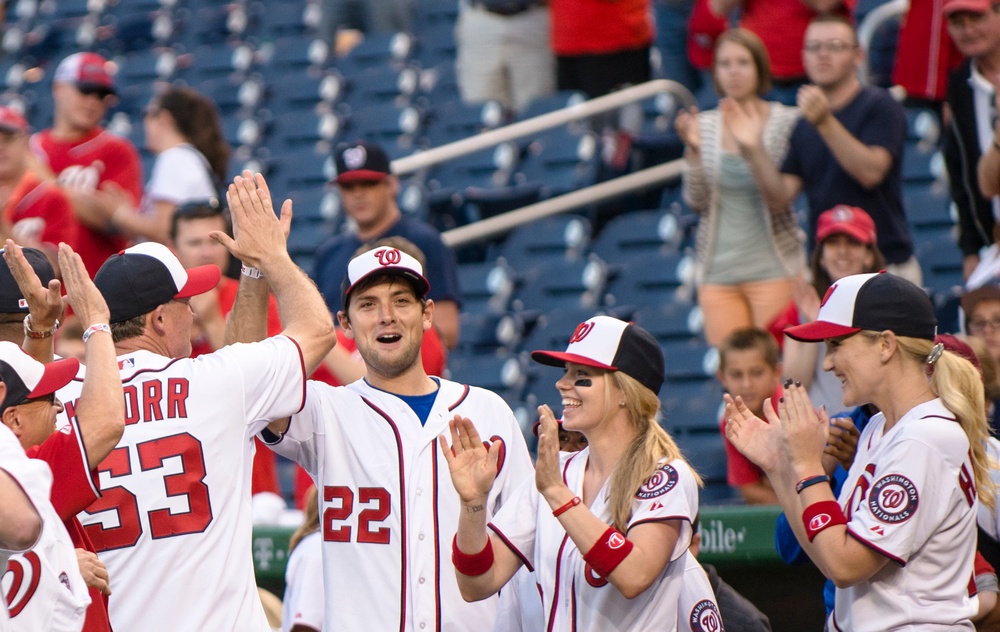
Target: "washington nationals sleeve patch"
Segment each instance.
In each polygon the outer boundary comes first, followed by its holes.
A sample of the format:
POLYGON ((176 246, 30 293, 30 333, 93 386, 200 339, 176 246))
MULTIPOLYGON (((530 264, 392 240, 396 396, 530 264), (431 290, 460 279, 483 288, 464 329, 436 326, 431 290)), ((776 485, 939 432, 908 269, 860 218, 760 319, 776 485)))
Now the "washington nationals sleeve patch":
POLYGON ((636 498, 646 500, 662 496, 672 490, 677 484, 679 476, 676 470, 670 464, 665 464, 652 474, 643 485, 636 494, 636 498))
POLYGON ((700 601, 695 605, 690 614, 689 621, 690 627, 693 632, 724 632, 724 627, 722 621, 721 615, 716 604, 710 600, 706 599, 700 601))
POLYGON ((868 500, 869 507, 873 515, 881 522, 892 525, 904 522, 910 518, 916 511, 919 501, 917 487, 906 477, 898 474, 891 474, 883 477, 873 484, 868 500))

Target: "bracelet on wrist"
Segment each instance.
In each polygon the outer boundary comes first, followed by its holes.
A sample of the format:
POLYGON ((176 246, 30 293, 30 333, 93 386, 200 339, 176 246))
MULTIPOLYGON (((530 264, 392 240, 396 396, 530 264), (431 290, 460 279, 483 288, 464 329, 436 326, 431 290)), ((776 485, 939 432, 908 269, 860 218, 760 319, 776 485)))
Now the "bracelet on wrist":
POLYGON ((571 500, 554 510, 553 510, 552 514, 555 518, 559 516, 571 509, 581 504, 583 502, 579 496, 574 496, 571 500))
POLYGON ((795 487, 797 493, 801 494, 803 490, 814 485, 830 482, 830 477, 826 474, 804 478, 798 482, 795 487))
POLYGON ((109 325, 104 323, 97 323, 88 327, 84 332, 82 336, 82 341, 86 344, 92 335, 93 333, 104 332, 111 335, 111 329, 109 325))
POLYGON ((259 269, 249 266, 245 264, 242 264, 241 269, 241 274, 253 278, 258 279, 263 278, 263 273, 259 269))
POLYGON ((34 330, 31 326, 31 315, 29 314, 25 316, 23 323, 24 331, 26 336, 32 339, 45 339, 53 336, 56 330, 58 330, 60 323, 58 319, 55 320, 53 327, 47 330, 34 330))

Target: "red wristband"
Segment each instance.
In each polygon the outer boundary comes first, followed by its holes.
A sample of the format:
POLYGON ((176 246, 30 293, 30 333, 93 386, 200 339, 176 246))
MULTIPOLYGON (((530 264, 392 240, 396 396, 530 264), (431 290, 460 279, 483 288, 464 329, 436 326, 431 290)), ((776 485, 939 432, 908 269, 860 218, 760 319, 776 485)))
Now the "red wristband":
POLYGON ((619 531, 613 527, 609 527, 588 552, 583 557, 584 561, 588 564, 599 577, 606 578, 624 560, 633 548, 633 544, 619 531))
POLYGON ((555 517, 558 517, 570 509, 582 503, 582 499, 578 496, 574 496, 571 500, 554 510, 551 514, 555 517))
POLYGON ((847 525, 847 520, 840 506, 835 500, 815 502, 804 509, 802 519, 810 543, 821 531, 836 525, 847 525))
POLYGON ((490 538, 487 536, 487 543, 483 550, 478 553, 470 555, 462 552, 457 546, 457 533, 453 540, 453 546, 452 559, 455 569, 460 573, 467 576, 478 576, 487 572, 494 565, 494 555, 490 538))

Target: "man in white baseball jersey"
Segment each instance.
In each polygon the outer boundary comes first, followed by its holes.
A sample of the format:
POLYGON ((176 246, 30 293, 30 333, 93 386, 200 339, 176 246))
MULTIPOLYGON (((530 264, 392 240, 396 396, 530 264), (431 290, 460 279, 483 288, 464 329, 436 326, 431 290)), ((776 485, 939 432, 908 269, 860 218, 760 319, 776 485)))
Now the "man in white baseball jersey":
MULTIPOLYGON (((3 587, 11 620, 10 629, 19 631, 78 632, 83 629, 87 608, 91 602, 86 583, 81 574, 71 537, 52 503, 67 503, 65 496, 76 491, 71 489, 57 490, 57 496, 48 503, 52 477, 50 472, 45 487, 36 488, 46 502, 35 503, 44 522, 38 542, 29 551, 9 558, 3 578, 3 587)), ((31 445, 41 443, 40 438, 52 435, 58 404, 54 399, 54 392, 73 379, 80 365, 76 358, 61 360, 44 365, 34 360, 13 343, 2 341, 0 345, 0 378, 4 386, 0 410, 0 418, 18 439, 22 450, 31 445)))
MULTIPOLYGON (((419 354, 423 335, 432 325, 434 302, 425 298, 429 286, 416 259, 392 247, 378 247, 352 258, 342 290, 344 310, 337 314, 346 336, 355 340, 367 367, 367 377, 341 388, 309 381, 304 409, 289 420, 277 420, 263 436, 276 452, 297 460, 318 482, 323 533, 324 581, 327 595, 324 630, 481 630, 492 625, 496 609, 495 599, 473 604, 464 602, 459 593, 449 552, 460 507, 445 464, 434 443, 453 417, 473 417, 484 435, 500 446, 497 483, 484 508, 491 516, 520 483, 531 480, 532 467, 522 434, 507 404, 494 393, 425 374, 419 354)), ((264 303, 257 302, 258 319, 263 320, 264 303)))
MULTIPOLYGON (((40 506, 47 504, 53 476, 47 465, 37 460, 29 460, 25 455, 16 438, 9 429, 0 425, 0 569, 6 569, 9 559, 13 554, 26 551, 39 542, 44 522, 40 506)), ((9 623, 6 599, 0 599, 0 630, 7 631, 9 623)))
MULTIPOLYGON (((290 202, 283 208, 281 221, 275 216, 263 177, 246 172, 229 187, 228 196, 237 238, 215 234, 244 264, 244 273, 275 279, 275 294, 285 327, 283 333, 256 344, 234 345, 190 359, 192 314, 187 299, 216 286, 221 272, 215 265, 185 269, 166 247, 152 242, 137 245, 109 258, 94 279, 107 301, 124 391, 126 431, 120 443, 99 468, 102 496, 80 516, 108 569, 114 598, 110 602, 111 624, 118 631, 226 630, 260 632, 269 630, 257 592, 252 567, 250 484, 253 438, 272 418, 290 415, 302 407, 306 374, 315 368, 334 343, 332 319, 316 288, 288 256, 283 231, 291 216, 290 202)), ((66 417, 74 417, 77 381, 66 388, 66 417)))

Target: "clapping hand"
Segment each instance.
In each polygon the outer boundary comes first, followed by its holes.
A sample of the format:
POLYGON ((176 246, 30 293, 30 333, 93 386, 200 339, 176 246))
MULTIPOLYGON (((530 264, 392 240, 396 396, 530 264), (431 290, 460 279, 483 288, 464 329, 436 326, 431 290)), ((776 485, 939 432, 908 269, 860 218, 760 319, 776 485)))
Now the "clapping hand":
POLYGON ((675 118, 674 127, 681 139, 690 150, 694 152, 700 152, 701 144, 700 130, 697 117, 698 111, 697 107, 692 107, 688 110, 681 110, 675 118))
POLYGON ((453 484, 463 504, 470 506, 480 506, 484 504, 491 490, 497 474, 497 466, 500 452, 501 442, 495 441, 487 447, 480 438, 474 424, 467 418, 456 415, 449 423, 451 438, 451 447, 444 435, 439 436, 439 444, 449 468, 453 484))
POLYGON ((740 453, 747 457, 766 472, 773 471, 784 462, 781 424, 768 397, 764 403, 764 411, 770 423, 766 422, 755 415, 746 405, 741 397, 734 398, 728 394, 724 394, 725 403, 726 437, 740 453))
POLYGON ((751 103, 740 103, 728 98, 720 101, 719 106, 724 127, 732 136, 741 150, 757 148, 762 144, 764 121, 755 105, 751 103))

